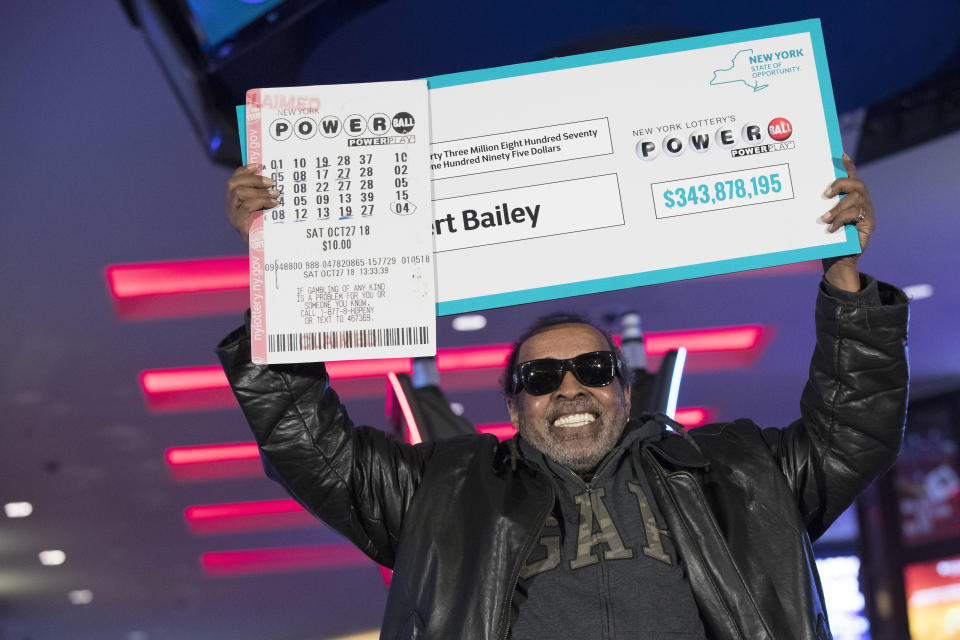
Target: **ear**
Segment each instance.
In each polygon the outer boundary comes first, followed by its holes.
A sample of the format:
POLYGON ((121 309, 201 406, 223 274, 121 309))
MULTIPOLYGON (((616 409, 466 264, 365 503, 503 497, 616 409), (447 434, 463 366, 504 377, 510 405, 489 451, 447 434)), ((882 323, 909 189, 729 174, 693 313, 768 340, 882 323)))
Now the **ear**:
POLYGON ((506 400, 506 406, 510 417, 510 421, 514 427, 519 430, 519 412, 516 397, 508 397, 506 400))

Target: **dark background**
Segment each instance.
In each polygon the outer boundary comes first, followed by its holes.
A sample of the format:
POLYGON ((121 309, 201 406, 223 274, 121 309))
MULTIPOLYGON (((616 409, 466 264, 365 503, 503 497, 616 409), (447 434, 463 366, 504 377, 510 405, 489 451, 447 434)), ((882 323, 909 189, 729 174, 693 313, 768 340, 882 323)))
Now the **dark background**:
MULTIPOLYGON (((227 168, 212 163, 144 40, 116 1, 69 2, 9 0, 0 8, 0 192, 4 204, 0 293, 0 502, 30 500, 35 514, 19 521, 0 517, 0 639, 207 638, 294 640, 331 637, 378 627, 386 592, 375 565, 218 579, 204 577, 197 558, 204 551, 338 542, 340 538, 322 526, 216 536, 191 536, 182 513, 190 505, 282 498, 283 490, 262 478, 200 483, 176 483, 167 472, 163 451, 170 446, 242 441, 250 437, 239 410, 152 414, 139 391, 138 373, 145 369, 214 364, 213 346, 241 320, 241 311, 200 317, 131 321, 117 317, 103 273, 109 264, 244 254, 245 247, 222 214, 227 168), (68 561, 60 567, 39 566, 38 551, 62 548, 68 561), (69 604, 66 593, 89 588, 95 599, 83 607, 69 604)), ((384 1, 332 26, 312 46, 299 73, 300 83, 349 82, 412 78, 536 59, 592 43, 660 33, 704 33, 821 17, 839 112, 848 113, 880 103, 947 68, 956 57, 960 7, 954 2, 872 3, 713 3, 697 0, 685 3, 455 2, 384 1)), ((532 317, 560 307, 586 311, 596 317, 638 309, 649 331, 756 323, 775 328, 775 336, 752 366, 687 375, 679 404, 713 407, 721 420, 747 415, 763 425, 784 425, 795 418, 813 339, 812 310, 819 275, 804 269, 698 280, 490 311, 486 329, 471 333, 454 332, 450 318, 439 319, 440 347, 509 342, 532 317)), ((866 163, 861 169, 878 211, 879 227, 862 264, 863 270, 899 285, 932 284, 934 295, 913 305, 910 347, 915 394, 953 386, 960 372, 956 238, 960 133, 943 135, 866 163)), ((450 392, 475 422, 500 422, 506 418, 496 389, 484 383, 450 392)), ((385 425, 382 394, 350 405, 357 421, 385 425)), ((840 543, 855 544, 849 528, 840 534, 840 543)))

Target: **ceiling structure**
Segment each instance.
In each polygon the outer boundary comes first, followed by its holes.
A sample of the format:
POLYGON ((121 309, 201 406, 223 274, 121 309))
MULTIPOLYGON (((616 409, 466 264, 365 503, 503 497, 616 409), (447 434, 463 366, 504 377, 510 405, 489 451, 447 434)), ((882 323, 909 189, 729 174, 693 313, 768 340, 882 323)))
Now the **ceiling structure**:
MULTIPOLYGON (((172 638, 304 640, 356 633, 378 627, 387 592, 380 571, 330 530, 307 519, 259 472, 243 418, 215 380, 193 396, 152 396, 148 372, 200 372, 216 363, 212 347, 242 320, 242 242, 224 220, 223 193, 229 170, 211 164, 143 39, 113 1, 84 3, 5 2, 0 29, 4 139, 2 178, 4 202, 2 336, 0 502, 29 501, 34 510, 28 518, 0 518, 0 639, 153 640, 172 638), (213 257, 226 258, 218 291, 133 302, 114 299, 106 267, 151 262, 184 269, 213 257), (42 567, 38 553, 62 549, 65 563, 42 567), (233 450, 209 449, 224 442, 238 445, 233 450)), ((821 16, 838 105, 845 112, 886 99, 937 71, 956 52, 960 10, 956 3, 914 2, 908 15, 884 3, 745 4, 740 8, 700 1, 674 8, 619 2, 602 11, 586 3, 444 3, 407 1, 380 3, 326 36, 300 70, 302 82, 349 82, 409 78, 536 59, 584 43, 602 42, 626 29, 703 33, 821 16)), ((795 418, 813 339, 812 310, 818 278, 817 265, 802 265, 486 311, 485 329, 456 332, 449 317, 439 319, 439 346, 449 353, 507 343, 537 315, 561 308, 588 313, 599 321, 636 309, 651 335, 714 327, 763 326, 763 340, 738 355, 694 354, 681 393, 680 406, 707 408, 717 420, 748 416, 763 425, 783 425, 795 418)), ((910 356, 916 394, 960 383, 960 340, 955 321, 960 295, 953 279, 957 266, 960 134, 954 133, 870 163, 861 169, 878 210, 879 228, 862 263, 863 270, 900 285, 928 285, 934 295, 914 302, 910 356)), ((496 368, 443 371, 441 384, 475 423, 500 424, 506 419, 496 388, 496 368)), ((386 379, 381 375, 338 381, 356 422, 384 426, 386 379)))

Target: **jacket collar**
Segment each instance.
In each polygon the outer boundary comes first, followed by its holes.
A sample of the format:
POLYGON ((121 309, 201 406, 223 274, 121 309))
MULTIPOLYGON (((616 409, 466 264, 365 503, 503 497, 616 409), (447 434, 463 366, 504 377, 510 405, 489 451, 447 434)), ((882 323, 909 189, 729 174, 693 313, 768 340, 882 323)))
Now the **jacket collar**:
POLYGON ((709 461, 696 446, 686 437, 676 432, 664 431, 663 437, 659 440, 654 441, 650 440, 643 443, 643 448, 650 451, 657 457, 677 467, 692 468, 705 468, 709 466, 709 461))
MULTIPOLYGON (((690 468, 705 468, 709 466, 709 462, 692 442, 678 432, 685 427, 660 414, 656 416, 643 415, 646 421, 630 420, 627 424, 616 448, 645 448, 651 450, 657 457, 675 466, 690 468), (673 431, 665 430, 665 421, 670 421, 673 431), (654 418, 666 418, 666 420, 659 420, 654 418)), ((494 456, 494 466, 498 471, 509 465, 515 472, 518 461, 525 462, 519 445, 521 438, 518 432, 513 438, 499 443, 494 456)))

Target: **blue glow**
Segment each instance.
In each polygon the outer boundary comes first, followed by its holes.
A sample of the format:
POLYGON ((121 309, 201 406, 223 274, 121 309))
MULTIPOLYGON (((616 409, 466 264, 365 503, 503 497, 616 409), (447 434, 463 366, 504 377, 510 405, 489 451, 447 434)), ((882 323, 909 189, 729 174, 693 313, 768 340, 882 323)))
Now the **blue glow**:
POLYGON ((686 359, 687 351, 685 347, 679 347, 672 374, 670 383, 666 410, 665 412, 670 418, 675 419, 679 391, 686 359))
POLYGON ((860 588, 859 572, 860 568, 859 558, 854 555, 819 558, 815 559, 821 579, 832 634, 835 640, 871 640, 870 624, 865 612, 865 600, 860 588))
POLYGON ((238 31, 281 4, 284 0, 210 0, 187 0, 188 5, 206 36, 203 46, 208 49, 215 47, 224 40, 235 35, 238 31))
POLYGON ((209 145, 209 149, 211 153, 216 152, 220 147, 222 143, 222 139, 220 135, 214 135, 210 140, 209 145))

